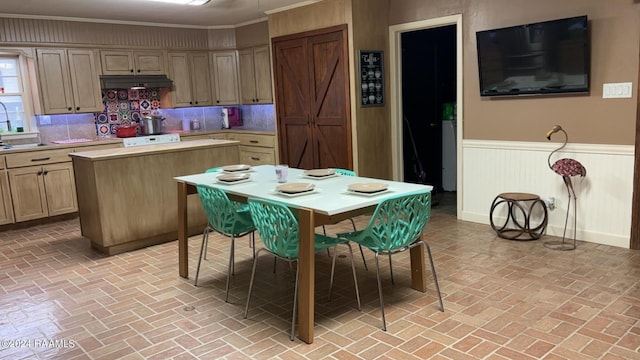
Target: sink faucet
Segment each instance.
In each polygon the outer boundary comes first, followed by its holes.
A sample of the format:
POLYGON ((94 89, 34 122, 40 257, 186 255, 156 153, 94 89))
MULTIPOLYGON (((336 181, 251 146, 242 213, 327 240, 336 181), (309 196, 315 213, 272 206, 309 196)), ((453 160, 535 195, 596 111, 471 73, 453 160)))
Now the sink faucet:
POLYGON ((8 114, 7 109, 4 103, 0 102, 0 104, 4 109, 5 114, 6 118, 7 130, 9 133, 12 129, 11 128, 11 123, 8 114))

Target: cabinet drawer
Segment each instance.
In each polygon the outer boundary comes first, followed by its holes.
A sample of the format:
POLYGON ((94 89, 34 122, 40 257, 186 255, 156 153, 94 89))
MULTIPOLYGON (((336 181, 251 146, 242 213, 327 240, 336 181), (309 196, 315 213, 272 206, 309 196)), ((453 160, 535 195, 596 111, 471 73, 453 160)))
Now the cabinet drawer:
POLYGON ((205 140, 212 139, 212 135, 192 135, 188 136, 181 136, 181 141, 188 141, 201 140, 205 140))
POLYGON ((79 152, 90 151, 99 150, 112 149, 119 148, 123 147, 121 143, 114 143, 110 144, 103 144, 86 146, 75 148, 75 152, 79 152))
POLYGON ((272 135, 248 134, 242 134, 237 133, 233 134, 228 135, 229 140, 235 140, 240 141, 241 145, 269 147, 273 148, 275 145, 275 137, 272 135))
POLYGON ((240 162, 246 164, 254 166, 257 165, 271 164, 271 165, 275 164, 275 152, 273 148, 268 148, 249 146, 239 146, 239 157, 240 162))
POLYGON ((62 162, 70 162, 71 158, 67 155, 74 149, 68 148, 64 149, 60 149, 37 151, 12 154, 6 155, 6 160, 7 168, 13 168, 62 162))
POLYGON ((0 156, 0 170, 3 169, 5 169, 5 156, 0 156))

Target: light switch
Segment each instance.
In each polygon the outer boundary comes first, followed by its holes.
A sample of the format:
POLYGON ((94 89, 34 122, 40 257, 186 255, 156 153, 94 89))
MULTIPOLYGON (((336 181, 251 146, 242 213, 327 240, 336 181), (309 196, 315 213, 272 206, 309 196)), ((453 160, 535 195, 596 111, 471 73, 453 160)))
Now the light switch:
POLYGON ((632 82, 626 82, 624 83, 607 83, 603 84, 603 98, 632 98, 632 82))

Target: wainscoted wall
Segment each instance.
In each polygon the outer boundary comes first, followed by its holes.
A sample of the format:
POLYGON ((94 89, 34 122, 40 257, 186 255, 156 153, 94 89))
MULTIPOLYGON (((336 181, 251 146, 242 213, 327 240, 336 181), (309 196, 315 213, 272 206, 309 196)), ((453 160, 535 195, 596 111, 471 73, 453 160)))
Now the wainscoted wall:
MULTIPOLYGON (((547 159, 550 152, 561 145, 553 137, 550 143, 464 140, 462 145, 461 186, 458 195, 461 199, 461 220, 489 224, 489 212, 491 204, 496 195, 503 192, 524 192, 537 194, 543 199, 553 196, 556 200, 556 210, 549 210, 549 224, 546 234, 562 236, 568 201, 567 192, 561 176, 549 169, 547 159)), ((577 238, 585 241, 628 248, 630 247, 631 205, 633 189, 634 146, 622 145, 570 144, 552 157, 551 162, 566 157, 578 160, 588 170, 585 178, 576 177, 572 178, 577 198, 577 238)), ((573 236, 573 215, 570 214, 567 235, 573 236)), ((563 135, 555 135, 559 142, 563 135)))

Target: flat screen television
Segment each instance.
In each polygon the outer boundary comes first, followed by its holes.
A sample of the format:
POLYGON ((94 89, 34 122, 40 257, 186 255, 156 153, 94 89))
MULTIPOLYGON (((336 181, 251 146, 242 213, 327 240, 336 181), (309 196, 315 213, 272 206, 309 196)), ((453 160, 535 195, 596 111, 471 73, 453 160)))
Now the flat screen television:
POLYGON ((476 33, 481 96, 506 96, 589 92, 590 51, 589 46, 588 21, 587 15, 482 31, 476 33))

